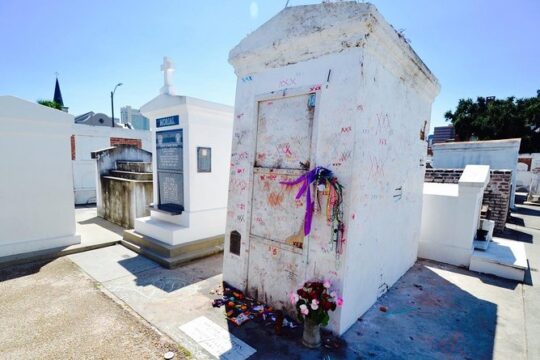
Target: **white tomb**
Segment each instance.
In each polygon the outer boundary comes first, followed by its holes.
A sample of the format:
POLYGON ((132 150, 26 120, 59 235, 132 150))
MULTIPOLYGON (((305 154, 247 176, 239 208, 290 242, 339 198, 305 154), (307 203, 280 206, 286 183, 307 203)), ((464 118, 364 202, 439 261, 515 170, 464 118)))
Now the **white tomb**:
POLYGON ((75 200, 76 205, 96 203, 99 195, 99 183, 95 183, 97 178, 95 160, 90 157, 92 152, 120 144, 129 144, 140 145, 143 150, 151 151, 151 135, 149 131, 145 130, 137 130, 118 127, 96 126, 81 124, 73 124, 73 135, 71 141, 71 154, 73 170, 73 176, 75 200))
POLYGON ((467 165, 457 184, 437 183, 425 183, 423 191, 423 206, 421 232, 418 256, 424 258, 458 266, 468 267, 474 250, 473 242, 480 227, 480 215, 484 191, 490 179, 490 168, 486 165, 467 165))
POLYGON ((186 96, 177 96, 170 80, 174 69, 171 59, 165 58, 161 68, 164 73, 164 85, 161 90, 161 94, 141 107, 141 113, 150 119, 150 126, 152 134, 154 201, 150 209, 150 216, 136 219, 134 231, 125 231, 123 244, 169 267, 175 266, 192 259, 222 251, 227 207, 227 194, 232 134, 233 112, 232 107, 186 96))
POLYGON ((386 22, 373 5, 353 2, 344 2, 291 7, 287 7, 240 42, 230 53, 229 60, 238 76, 223 276, 224 280, 279 309, 294 313, 288 297, 308 279, 331 279, 343 295, 345 305, 330 316, 329 329, 342 334, 390 287, 414 264, 417 254, 422 206, 422 189, 425 170, 426 140, 433 100, 439 91, 438 81, 412 49, 405 39, 386 22), (344 233, 333 233, 335 227, 326 220, 327 192, 310 187, 321 203, 321 212, 314 212, 310 232, 306 237, 306 196, 294 200, 300 186, 285 186, 279 182, 294 180, 317 166, 329 168, 343 185, 343 211, 344 233))
POLYGON ((433 157, 432 164, 434 168, 447 169, 462 169, 469 165, 489 165, 490 169, 495 170, 512 170, 512 187, 510 197, 510 208, 514 208, 515 202, 515 197, 517 173, 517 168, 521 138, 510 139, 460 142, 450 143, 440 143, 432 145, 433 153, 433 157))
POLYGON ((74 117, 67 113, 10 96, 0 96, 0 150, 4 155, 2 163, 2 175, 0 179, 0 258, 24 257, 31 253, 61 248, 80 243, 81 239, 76 233, 72 170, 69 150, 74 117))

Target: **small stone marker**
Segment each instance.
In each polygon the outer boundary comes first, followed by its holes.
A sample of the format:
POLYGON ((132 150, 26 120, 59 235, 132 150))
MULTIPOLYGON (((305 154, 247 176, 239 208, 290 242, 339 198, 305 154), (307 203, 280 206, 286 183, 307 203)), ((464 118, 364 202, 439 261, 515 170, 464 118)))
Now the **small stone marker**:
POLYGON ((254 354, 256 350, 204 316, 202 316, 178 327, 185 333, 193 339, 198 344, 212 355, 223 360, 244 360, 254 354))

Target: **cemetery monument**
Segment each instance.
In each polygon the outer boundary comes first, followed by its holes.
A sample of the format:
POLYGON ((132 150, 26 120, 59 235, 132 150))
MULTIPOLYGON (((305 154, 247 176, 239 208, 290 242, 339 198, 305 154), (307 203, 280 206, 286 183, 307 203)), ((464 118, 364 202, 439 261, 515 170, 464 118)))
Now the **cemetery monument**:
POLYGON ((229 59, 238 77, 237 83, 223 275, 225 281, 254 297, 290 314, 296 312, 289 298, 305 281, 329 279, 344 298, 344 305, 331 315, 329 329, 341 335, 390 287, 415 263, 420 232, 426 147, 432 103, 440 88, 438 81, 414 51, 405 38, 386 22, 373 5, 353 2, 287 7, 240 42, 230 53, 229 59))

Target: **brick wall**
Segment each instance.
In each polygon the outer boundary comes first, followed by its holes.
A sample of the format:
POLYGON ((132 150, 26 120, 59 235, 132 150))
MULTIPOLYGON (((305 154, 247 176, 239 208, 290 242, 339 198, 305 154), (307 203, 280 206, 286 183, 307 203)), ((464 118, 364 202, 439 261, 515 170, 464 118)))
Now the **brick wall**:
POLYGON ((72 160, 76 160, 76 146, 75 135, 72 135, 71 138, 71 156, 72 160))
MULTIPOLYGON (((511 182, 512 172, 509 170, 490 170, 490 180, 484 192, 483 200, 483 204, 489 206, 490 213, 488 219, 495 221, 495 231, 502 232, 504 228, 508 214, 508 209, 511 191, 511 182)), ((425 182, 444 183, 450 183, 457 184, 464 169, 426 169, 425 182)))
POLYGON ((110 144, 111 146, 124 145, 133 145, 140 149, 142 148, 142 140, 140 139, 120 138, 115 137, 111 137, 110 140, 110 144))

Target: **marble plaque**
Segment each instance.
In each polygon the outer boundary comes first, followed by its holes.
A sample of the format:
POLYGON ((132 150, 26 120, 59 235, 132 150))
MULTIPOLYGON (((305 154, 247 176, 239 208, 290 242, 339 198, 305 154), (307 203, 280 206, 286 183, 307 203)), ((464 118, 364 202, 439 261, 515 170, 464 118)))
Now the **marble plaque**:
POLYGON ((177 130, 156 132, 157 170, 162 170, 183 171, 183 129, 177 130))
POLYGON ((183 181, 183 129, 162 131, 156 133, 156 162, 158 182, 158 192, 159 200, 158 207, 163 210, 170 211, 174 213, 180 213, 184 210, 183 181))
POLYGON ((183 205, 183 173, 168 172, 162 171, 158 173, 159 199, 159 204, 166 204, 183 205))
POLYGON ((206 317, 201 316, 181 326, 180 329, 189 336, 203 348, 218 359, 233 360, 242 360, 246 359, 255 353, 255 349, 233 335, 206 317))

